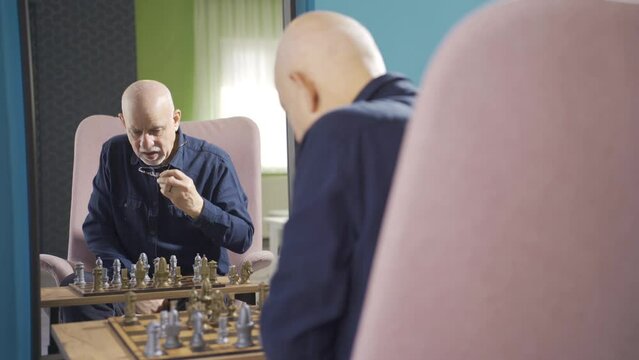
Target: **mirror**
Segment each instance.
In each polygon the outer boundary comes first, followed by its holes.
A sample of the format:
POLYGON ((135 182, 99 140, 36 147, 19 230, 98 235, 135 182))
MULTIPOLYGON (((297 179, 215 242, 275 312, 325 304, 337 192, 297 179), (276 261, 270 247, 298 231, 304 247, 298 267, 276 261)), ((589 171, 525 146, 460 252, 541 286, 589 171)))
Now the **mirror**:
MULTIPOLYGON (((176 106, 181 109, 185 121, 235 116, 246 116, 254 120, 260 129, 262 142, 262 207, 264 216, 282 217, 288 210, 289 177, 288 164, 293 158, 292 136, 288 136, 285 118, 272 83, 274 51, 283 26, 295 12, 295 6, 291 0, 242 1, 238 0, 98 0, 90 2, 79 0, 23 0, 27 8, 32 70, 33 142, 32 146, 35 202, 37 210, 32 224, 41 252, 66 258, 69 234, 70 193, 75 129, 85 117, 95 114, 116 115, 120 110, 120 97, 123 90, 135 80, 146 78, 159 80, 171 88, 176 106)), ((53 285, 47 278, 41 278, 42 286, 53 285)), ((263 234, 268 237, 268 224, 263 224, 263 234)), ((47 335, 43 332, 43 344, 48 343, 47 335)), ((32 293, 40 293, 36 286, 32 293)))

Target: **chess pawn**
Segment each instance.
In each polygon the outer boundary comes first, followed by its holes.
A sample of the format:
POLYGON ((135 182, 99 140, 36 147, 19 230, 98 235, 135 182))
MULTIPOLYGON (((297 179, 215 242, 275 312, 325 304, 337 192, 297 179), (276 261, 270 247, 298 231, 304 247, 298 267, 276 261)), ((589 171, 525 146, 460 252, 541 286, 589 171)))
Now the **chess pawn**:
POLYGON ((182 279, 181 268, 180 266, 176 266, 175 270, 175 274, 173 282, 174 286, 181 287, 182 285, 182 279))
POLYGON ((205 350, 206 346, 204 341, 203 330, 204 326, 203 322, 203 316, 200 311, 196 311, 193 315, 193 333, 192 337, 190 341, 190 346, 191 350, 197 352, 205 350))
POLYGON ((131 268, 130 275, 129 288, 133 288, 136 287, 137 284, 134 265, 132 265, 131 268))
POLYGON ((103 267, 103 262, 101 258, 101 257, 98 256, 96 260, 96 267, 101 268, 103 267))
POLYGON ((163 355, 160 344, 160 325, 155 321, 151 321, 147 328, 147 341, 144 350, 144 355, 149 358, 161 356, 163 355))
POLYGON ((172 310, 169 314, 169 321, 165 329, 166 335, 166 339, 164 345, 164 349, 173 349, 181 347, 182 345, 179 339, 180 328, 179 317, 177 310, 172 310))
POLYGON ((196 308, 197 302, 198 304, 199 298, 198 291, 194 288, 191 292, 187 306, 188 316, 187 322, 187 326, 192 327, 193 314, 194 314, 197 309, 196 308))
POLYGON ((75 275, 74 282, 75 285, 82 287, 86 284, 84 273, 84 264, 81 262, 79 262, 75 264, 74 271, 75 275))
POLYGON ((226 308, 227 312, 227 315, 229 319, 236 319, 237 317, 237 308, 235 304, 235 299, 231 297, 226 308))
POLYGON ((206 278, 207 278, 210 280, 209 274, 210 276, 210 270, 208 260, 205 254, 202 258, 201 267, 201 274, 203 279, 206 278))
POLYGON ((212 298, 210 308, 211 313, 210 315, 210 319, 212 322, 216 322, 216 321, 222 313, 224 310, 224 295, 218 290, 214 290, 212 298))
POLYGON ((104 291, 104 289, 102 279, 102 274, 103 268, 101 267, 95 267, 93 270, 93 276, 94 280, 93 285, 93 291, 96 292, 100 292, 104 291))
POLYGON ((142 260, 144 266, 145 274, 144 278, 140 277, 139 276, 137 280, 140 282, 144 282, 144 286, 150 282, 150 278, 148 274, 150 267, 146 253, 142 252, 139 257, 139 260, 142 260))
POLYGON ((113 263, 113 278, 111 283, 112 287, 114 287, 118 288, 122 286, 121 271, 121 264, 119 260, 120 259, 115 259, 113 263))
POLYGON ((217 279, 217 263, 215 260, 211 260, 209 263, 209 278, 212 284, 214 285, 219 284, 218 280, 217 279))
POLYGON ((194 283, 198 284, 202 281, 201 272, 201 266, 202 260, 199 253, 195 257, 193 266, 194 274, 193 279, 194 283))
POLYGON ((142 259, 139 259, 135 266, 135 270, 136 288, 145 288, 146 284, 144 280, 145 279, 145 275, 147 274, 145 266, 142 259))
POLYGON ((156 286, 159 287, 166 288, 164 287, 169 287, 170 285, 168 281, 169 275, 169 271, 167 263, 165 258, 161 257, 158 261, 157 272, 156 270, 155 277, 157 278, 156 282, 156 286))
POLYGON ((217 333, 218 333, 217 343, 220 344, 227 344, 229 340, 228 337, 228 319, 226 316, 222 315, 218 318, 218 329, 217 333))
POLYGON ((107 268, 102 268, 102 280, 104 290, 109 288, 109 281, 108 272, 107 268))
POLYGON ((123 325, 133 325, 139 323, 136 313, 136 305, 137 295, 133 291, 129 291, 125 296, 125 313, 123 321, 123 325))
POLYGON ((236 285, 238 284, 239 276, 237 269, 235 265, 231 265, 229 269, 228 277, 229 279, 229 284, 232 285, 236 285))
POLYGON ((254 322, 252 320, 249 306, 244 302, 241 307, 240 312, 238 319, 236 323, 237 341, 234 347, 241 348, 249 347, 254 345, 252 337, 252 330, 254 326, 254 322))
POLYGON ((169 275, 171 280, 173 281, 176 275, 177 259, 178 258, 174 255, 171 255, 169 261, 169 275))
POLYGON ((164 310, 160 312, 160 338, 165 338, 166 336, 166 327, 168 324, 169 316, 169 312, 165 310, 164 310))
POLYGON ((128 271, 126 267, 125 267, 121 269, 121 279, 122 285, 121 287, 125 289, 128 288, 129 288, 129 282, 128 271))

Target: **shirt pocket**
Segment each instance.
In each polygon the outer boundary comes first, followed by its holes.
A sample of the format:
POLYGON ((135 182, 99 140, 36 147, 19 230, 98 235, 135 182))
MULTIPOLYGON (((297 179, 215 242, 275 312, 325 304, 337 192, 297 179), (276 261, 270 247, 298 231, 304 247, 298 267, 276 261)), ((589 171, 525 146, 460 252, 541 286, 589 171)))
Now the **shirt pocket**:
POLYGON ((144 217, 143 210, 143 205, 141 200, 133 198, 126 198, 122 204, 122 216, 125 223, 132 225, 136 224, 140 224, 144 217))

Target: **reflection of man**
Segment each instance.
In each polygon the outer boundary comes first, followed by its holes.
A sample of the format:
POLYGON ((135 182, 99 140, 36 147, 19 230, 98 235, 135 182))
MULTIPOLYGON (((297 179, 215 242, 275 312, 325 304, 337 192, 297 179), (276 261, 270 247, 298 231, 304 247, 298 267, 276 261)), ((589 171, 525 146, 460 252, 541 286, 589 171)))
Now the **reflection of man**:
MULTIPOLYGON (((221 149, 204 141, 183 134, 179 128, 181 112, 174 108, 169 88, 156 81, 142 80, 134 83, 127 88, 122 97, 122 113, 120 117, 128 134, 113 137, 103 145, 98 172, 93 182, 93 190, 89 204, 89 213, 83 225, 84 236, 91 251, 103 259, 105 267, 110 270, 113 260, 119 259, 128 269, 143 251, 151 258, 176 256, 181 263, 184 273, 189 274, 194 257, 203 252, 208 258, 217 260, 219 272, 224 274, 228 271, 229 261, 226 249, 239 253, 245 252, 252 243, 253 227, 247 209, 247 201, 229 156, 221 149)), ((114 309, 88 309, 83 307, 84 313, 63 314, 65 321, 108 316, 114 309)))
POLYGON ((382 57, 369 32, 354 20, 334 13, 318 12, 304 15, 292 22, 285 32, 279 46, 276 61, 276 86, 298 142, 297 167, 291 214, 285 229, 278 270, 271 282, 271 290, 264 307, 261 322, 263 347, 269 359, 348 359, 350 354, 377 240, 380 225, 405 125, 415 97, 415 89, 406 79, 386 73, 382 57))

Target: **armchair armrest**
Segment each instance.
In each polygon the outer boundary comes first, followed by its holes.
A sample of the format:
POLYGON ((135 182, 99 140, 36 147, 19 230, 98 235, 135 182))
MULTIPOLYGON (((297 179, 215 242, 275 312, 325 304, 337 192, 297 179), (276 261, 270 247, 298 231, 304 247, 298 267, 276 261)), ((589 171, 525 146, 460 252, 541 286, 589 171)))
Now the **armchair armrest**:
POLYGON ((40 254, 39 258, 40 260, 40 271, 45 271, 51 275, 52 275, 57 285, 66 277, 74 272, 73 266, 66 260, 56 256, 47 254, 40 254))

